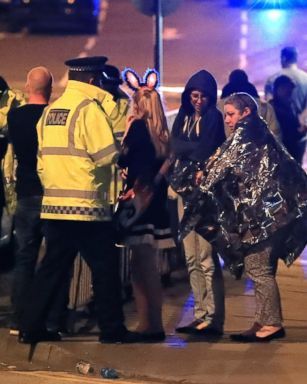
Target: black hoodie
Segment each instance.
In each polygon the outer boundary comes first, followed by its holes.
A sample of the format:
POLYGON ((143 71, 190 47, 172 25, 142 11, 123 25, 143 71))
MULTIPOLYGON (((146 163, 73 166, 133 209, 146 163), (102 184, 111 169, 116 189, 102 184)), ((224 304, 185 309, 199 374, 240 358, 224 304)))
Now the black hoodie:
POLYGON ((175 157, 185 160, 191 160, 201 162, 205 162, 225 140, 223 117, 220 111, 216 108, 217 96, 217 84, 213 76, 207 70, 201 70, 193 75, 188 81, 182 95, 181 106, 172 128, 172 149, 175 157), (190 95, 193 90, 200 90, 209 100, 207 107, 203 110, 200 123, 200 133, 198 137, 194 136, 190 138, 183 130, 185 118, 193 115, 194 109, 190 101, 190 95))

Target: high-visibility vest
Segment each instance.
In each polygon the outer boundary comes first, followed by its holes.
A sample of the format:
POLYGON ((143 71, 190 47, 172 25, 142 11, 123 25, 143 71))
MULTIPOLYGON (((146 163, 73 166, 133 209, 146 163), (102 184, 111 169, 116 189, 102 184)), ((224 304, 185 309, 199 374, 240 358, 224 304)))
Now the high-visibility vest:
MULTIPOLYGON (((127 115, 129 110, 129 97, 123 97, 116 100, 116 106, 108 118, 109 123, 110 123, 115 140, 118 146, 120 146, 125 132, 127 115)), ((118 196, 123 187, 123 183, 121 178, 119 174, 119 169, 113 164, 105 167, 102 167, 101 172, 111 172, 111 179, 108 197, 109 197, 109 203, 114 205, 116 202, 118 196), (109 168, 108 170, 104 168, 109 168)))
MULTIPOLYGON (((20 90, 14 89, 7 89, 2 95, 0 99, 0 130, 2 134, 7 135, 8 133, 7 120, 7 116, 10 110, 26 104, 26 98, 24 94, 20 90)), ((12 145, 9 143, 6 153, 4 157, 2 166, 3 170, 3 176, 10 181, 14 180, 15 175, 15 171, 16 165, 14 161, 14 154, 12 145)))
POLYGON ((98 172, 99 168, 112 163, 116 153, 116 147, 113 135, 108 119, 115 106, 112 95, 93 85, 77 81, 70 80, 63 95, 52 104, 46 108, 37 126, 39 148, 38 157, 38 172, 44 188, 41 217, 49 219, 89 221, 110 220, 110 211, 108 194, 111 175, 104 172, 98 172))

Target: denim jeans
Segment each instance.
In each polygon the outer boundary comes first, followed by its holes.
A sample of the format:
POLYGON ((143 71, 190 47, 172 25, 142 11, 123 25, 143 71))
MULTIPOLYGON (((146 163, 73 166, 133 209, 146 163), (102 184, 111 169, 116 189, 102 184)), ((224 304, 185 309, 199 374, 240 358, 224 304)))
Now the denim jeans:
MULTIPOLYGON (((187 267, 189 275, 190 283, 193 292, 194 300, 194 315, 195 319, 203 319, 208 321, 216 328, 222 331, 223 329, 225 315, 224 292, 224 284, 222 271, 217 254, 213 251, 210 243, 194 231, 191 231, 183 241, 187 267)), ((178 208, 179 218, 181 219, 183 215, 183 205, 182 200, 179 196, 178 201, 178 208)))
MULTIPOLYGON (((13 326, 18 328, 24 305, 26 301, 33 279, 38 262, 40 249, 43 237, 43 222, 40 218, 41 205, 42 197, 38 196, 31 197, 23 198, 18 200, 15 216, 16 245, 15 258, 15 265, 11 301, 12 299, 13 311, 12 327, 13 326)), ((61 283, 63 286, 60 295, 55 296, 52 306, 50 310, 49 318, 50 327, 55 328, 60 328, 64 326, 65 310, 68 301, 69 287, 69 274, 61 283)))

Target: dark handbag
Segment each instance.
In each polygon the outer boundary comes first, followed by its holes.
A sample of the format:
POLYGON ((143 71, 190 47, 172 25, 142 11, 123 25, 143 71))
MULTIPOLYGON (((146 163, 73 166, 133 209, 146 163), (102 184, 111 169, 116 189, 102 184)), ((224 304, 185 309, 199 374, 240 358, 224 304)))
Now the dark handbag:
POLYGON ((195 161, 190 160, 176 159, 172 170, 170 174, 169 183, 172 189, 178 194, 183 195, 187 193, 191 193, 195 187, 195 180, 196 174, 199 168, 199 163, 195 161))
POLYGON ((114 221, 116 229, 120 231, 126 231, 142 216, 149 206, 153 198, 155 189, 160 183, 163 178, 167 172, 171 164, 171 160, 166 159, 162 165, 158 173, 155 177, 153 181, 152 185, 145 185, 136 180, 133 189, 126 192, 121 193, 118 199, 114 209, 113 221, 114 221))
POLYGON ((127 230, 141 217, 148 207, 152 200, 153 196, 153 190, 148 187, 141 188, 135 188, 133 194, 129 191, 120 195, 116 204, 113 217, 115 224, 116 228, 121 231, 123 230, 127 230))

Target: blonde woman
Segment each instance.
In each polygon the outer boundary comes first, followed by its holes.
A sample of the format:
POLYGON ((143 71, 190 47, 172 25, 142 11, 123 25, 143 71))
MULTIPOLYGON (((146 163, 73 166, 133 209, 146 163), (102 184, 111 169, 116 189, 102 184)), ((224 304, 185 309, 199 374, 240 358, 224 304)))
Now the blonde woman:
POLYGON ((156 88, 158 81, 157 73, 152 70, 146 72, 143 84, 136 73, 131 70, 124 71, 124 77, 129 86, 135 91, 132 100, 133 115, 129 118, 129 122, 123 142, 123 148, 118 163, 121 168, 127 169, 126 186, 129 194, 133 195, 136 189, 153 191, 153 198, 145 211, 127 232, 123 242, 132 249, 131 267, 132 282, 139 320, 137 331, 141 333, 143 341, 156 342, 164 340, 165 336, 162 321, 162 294, 160 278, 157 266, 157 250, 174 246, 169 225, 169 217, 166 206, 167 198, 167 184, 163 177, 157 177, 169 154, 169 134, 161 100, 156 88))

